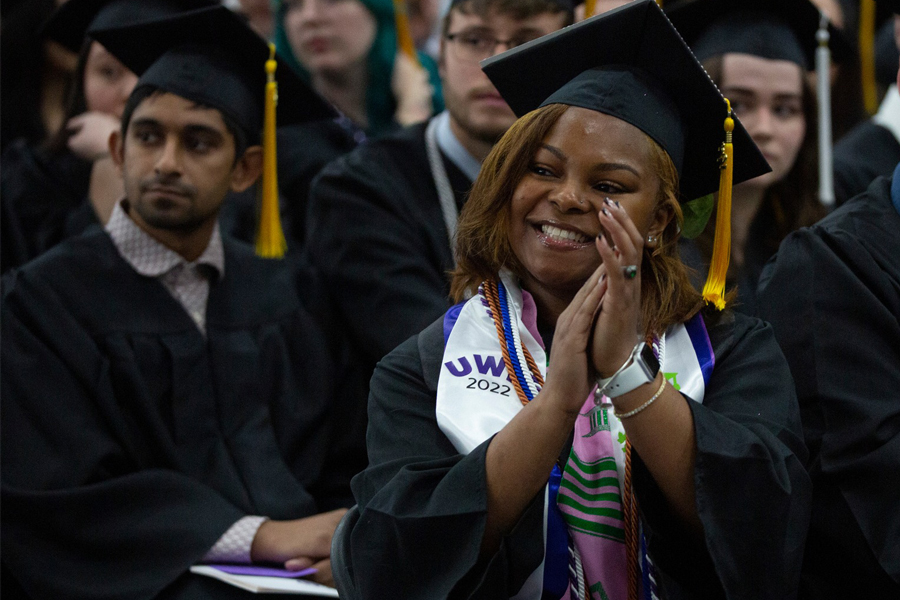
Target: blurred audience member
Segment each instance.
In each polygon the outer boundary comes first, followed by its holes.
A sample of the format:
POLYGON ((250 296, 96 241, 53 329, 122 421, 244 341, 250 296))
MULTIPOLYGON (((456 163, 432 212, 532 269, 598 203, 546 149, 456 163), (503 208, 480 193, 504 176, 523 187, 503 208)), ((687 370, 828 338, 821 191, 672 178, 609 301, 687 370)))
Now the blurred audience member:
POLYGON ((310 200, 309 249, 314 264, 321 271, 367 373, 371 374, 376 362, 398 344, 422 329, 447 309, 449 301, 449 272, 456 264, 451 250, 457 216, 486 155, 516 119, 514 114, 479 67, 480 60, 551 32, 573 21, 571 6, 566 0, 455 0, 444 21, 439 65, 448 109, 428 121, 380 139, 367 141, 353 152, 326 167, 314 185, 310 200))
POLYGON ((4 149, 19 138, 30 144, 41 144, 64 123, 66 91, 74 75, 77 58, 77 49, 71 50, 52 40, 47 40, 40 35, 41 26, 63 0, 28 0, 3 11, 0 33, 0 55, 4 64, 0 74, 0 87, 2 91, 0 109, 0 147, 4 149))
MULTIPOLYGON (((895 158, 894 170, 875 179, 865 192, 851 199, 813 227, 801 229, 787 237, 760 279, 760 315, 771 323, 791 369, 799 401, 805 441, 810 451, 809 471, 814 485, 810 526, 800 583, 800 600, 835 600, 849 598, 893 599, 900 597, 900 494, 893 482, 900 480, 900 404, 896 401, 900 382, 900 158, 895 158)), ((867 145, 865 153, 874 158, 878 150, 867 145)), ((892 2, 895 11, 900 10, 900 2, 892 2)))
MULTIPOLYGON (((896 83, 889 86, 876 115, 856 127, 835 145, 834 159, 835 194, 838 203, 844 202, 866 190, 871 182, 878 176, 889 176, 900 161, 900 96, 896 83)), ((895 17, 892 23, 896 47, 900 50, 900 17, 895 17)))
MULTIPOLYGON (((815 35, 819 22, 819 11, 807 0, 744 0, 726 3, 715 0, 697 0, 670 11, 670 17, 731 105, 772 168, 770 173, 738 185, 733 188, 731 255, 728 284, 737 286, 736 310, 750 314, 756 312, 756 287, 762 268, 789 232, 816 222, 826 213, 818 200, 817 113, 815 98, 805 75, 814 67, 815 35)), ((684 261, 699 272, 696 282, 703 282, 712 256, 715 216, 693 242, 685 240, 681 245, 684 261)))
POLYGON ((423 121, 443 107, 436 70, 432 60, 420 53, 421 68, 398 49, 394 10, 392 0, 275 0, 275 41, 280 54, 299 71, 308 75, 313 87, 336 107, 349 121, 348 126, 363 134, 378 135, 395 128, 423 121))
POLYGON ((93 28, 131 23, 172 14, 179 10, 215 4, 212 0, 67 0, 45 25, 45 34, 60 47, 80 50, 75 75, 70 88, 63 122, 45 144, 37 144, 21 138, 3 153, 0 175, 0 235, 2 272, 31 260, 63 239, 80 232, 90 223, 108 221, 115 202, 123 196, 122 182, 109 156, 108 141, 111 133, 117 131, 124 107, 137 78, 89 34, 93 28))

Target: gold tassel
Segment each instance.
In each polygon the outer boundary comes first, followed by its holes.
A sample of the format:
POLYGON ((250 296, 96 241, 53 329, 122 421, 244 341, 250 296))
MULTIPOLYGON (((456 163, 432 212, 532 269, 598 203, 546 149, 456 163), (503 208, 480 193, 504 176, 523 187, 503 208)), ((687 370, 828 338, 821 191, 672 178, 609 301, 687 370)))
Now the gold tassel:
POLYGON ((399 49, 410 59, 417 65, 421 66, 415 47, 410 28, 408 17, 407 6, 405 0, 393 0, 396 30, 399 49))
POLYGON ((585 11, 584 18, 586 19, 594 15, 595 8, 596 4, 596 0, 586 0, 585 5, 585 11))
POLYGON ((270 56, 265 65, 267 80, 265 92, 265 107, 263 137, 263 166, 262 187, 256 243, 256 255, 266 258, 283 258, 287 247, 280 219, 277 177, 276 130, 277 83, 274 76, 277 65, 275 58, 275 44, 269 44, 270 56))
POLYGON ((708 303, 713 303, 718 310, 723 310, 725 306, 725 286, 730 257, 731 231, 731 204, 734 160, 733 153, 732 135, 734 124, 730 103, 726 98, 727 110, 727 116, 724 123, 725 141, 722 145, 720 159, 720 180, 714 241, 712 257, 708 275, 703 291, 703 298, 708 303))
POLYGON ((869 115, 874 115, 878 109, 877 87, 875 73, 875 54, 874 50, 876 7, 875 0, 861 0, 859 20, 860 25, 859 40, 860 63, 864 106, 869 115))

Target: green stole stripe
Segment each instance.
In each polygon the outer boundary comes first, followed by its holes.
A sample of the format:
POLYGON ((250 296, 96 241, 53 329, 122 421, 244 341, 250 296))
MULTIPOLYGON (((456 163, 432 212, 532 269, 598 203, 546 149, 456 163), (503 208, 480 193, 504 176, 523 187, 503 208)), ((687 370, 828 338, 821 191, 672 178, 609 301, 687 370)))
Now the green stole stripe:
POLYGON ((557 498, 557 504, 565 504, 578 510, 588 515, 610 517, 622 520, 623 516, 620 509, 605 507, 589 507, 582 504, 568 496, 560 494, 557 498))

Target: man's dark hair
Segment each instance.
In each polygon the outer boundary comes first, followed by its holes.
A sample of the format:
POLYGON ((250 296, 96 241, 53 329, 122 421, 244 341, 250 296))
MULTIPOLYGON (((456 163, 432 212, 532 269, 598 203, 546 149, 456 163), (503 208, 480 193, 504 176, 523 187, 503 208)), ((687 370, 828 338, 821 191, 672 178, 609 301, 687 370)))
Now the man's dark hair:
MULTIPOLYGON (((130 96, 125 106, 122 117, 121 124, 123 140, 126 135, 133 114, 137 107, 145 100, 153 96, 157 96, 168 92, 153 85, 144 85, 135 89, 130 96)), ((194 106, 217 110, 221 115, 227 129, 234 139, 235 151, 235 164, 250 145, 251 137, 232 117, 215 107, 199 102, 194 102, 194 106)), ((255 139, 259 136, 253 136, 254 143, 258 143, 255 139)))
POLYGON ((521 20, 545 13, 560 14, 565 13, 566 17, 564 26, 571 25, 574 21, 574 10, 565 3, 558 0, 462 0, 452 4, 443 20, 442 35, 447 36, 449 29, 450 17, 453 11, 458 11, 467 15, 473 14, 484 17, 493 12, 521 20))

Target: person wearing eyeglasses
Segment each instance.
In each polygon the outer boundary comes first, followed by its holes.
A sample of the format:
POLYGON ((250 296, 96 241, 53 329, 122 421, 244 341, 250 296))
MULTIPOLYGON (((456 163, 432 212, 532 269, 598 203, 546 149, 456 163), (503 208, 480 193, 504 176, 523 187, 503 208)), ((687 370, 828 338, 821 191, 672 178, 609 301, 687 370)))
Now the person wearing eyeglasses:
POLYGON ((306 245, 313 264, 321 273, 351 338, 364 372, 371 373, 377 361, 401 342, 419 331, 449 308, 449 272, 455 265, 451 249, 457 216, 485 157, 515 120, 515 115, 482 71, 479 61, 573 23, 573 9, 570 0, 453 0, 443 24, 439 64, 446 110, 427 121, 381 139, 371 140, 327 166, 312 186, 306 245))

